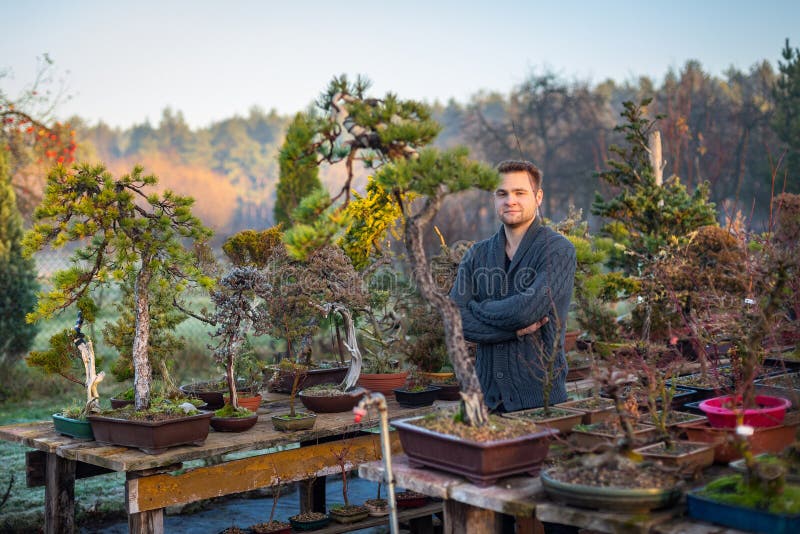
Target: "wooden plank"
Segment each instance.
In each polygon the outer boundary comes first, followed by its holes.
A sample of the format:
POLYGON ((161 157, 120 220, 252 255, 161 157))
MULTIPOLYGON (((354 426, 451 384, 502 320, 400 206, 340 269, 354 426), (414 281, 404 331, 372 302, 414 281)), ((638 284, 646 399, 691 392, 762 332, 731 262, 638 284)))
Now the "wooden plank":
POLYGON ((75 470, 76 466, 74 461, 63 459, 52 453, 48 453, 46 461, 45 512, 45 526, 44 530, 45 534, 72 534, 75 530, 74 511, 75 507, 74 492, 75 470))
POLYGON ((466 504, 451 500, 444 501, 444 534, 478 534, 503 532, 503 522, 502 515, 490 510, 483 509, 466 504))
MULTIPOLYGON (((35 487, 44 486, 46 481, 46 465, 47 453, 37 450, 26 451, 26 483, 27 487, 35 487)), ((76 462, 76 469, 75 478, 78 479, 86 478, 115 472, 104 468, 81 462, 76 462)))
MULTIPOLYGON (((459 476, 432 469, 410 467, 406 455, 400 455, 392 459, 395 481, 398 486, 416 491, 432 497, 452 500, 501 513, 523 517, 534 517, 537 501, 543 499, 544 495, 539 478, 523 476, 505 478, 495 485, 487 488, 476 486, 459 476)), ((370 462, 359 466, 359 475, 363 478, 375 481, 384 481, 384 471, 382 462, 370 462)))
MULTIPOLYGON (((306 431, 284 433, 273 430, 270 418, 272 414, 260 415, 257 425, 247 432, 237 433, 217 432, 211 431, 202 447, 190 445, 171 448, 162 454, 149 455, 135 449, 124 447, 102 445, 95 442, 84 442, 75 447, 65 448, 58 448, 58 454, 67 458, 104 467, 116 471, 137 471, 234 452, 269 449, 280 446, 285 446, 300 442, 316 442, 332 436, 353 435, 360 434, 362 429, 373 427, 378 424, 377 413, 357 424, 353 420, 353 415, 349 411, 335 414, 319 414, 314 428, 306 431)), ((401 408, 393 399, 388 402, 391 417, 407 417, 429 413, 437 407, 409 408, 401 408)), ((272 413, 284 413, 289 410, 280 410, 272 413)), ((74 440, 63 438, 74 444, 74 440)), ((438 406, 446 406, 443 402, 438 406)))
MULTIPOLYGON (((352 470, 361 463, 380 458, 379 435, 365 435, 337 442, 316 445, 230 461, 222 464, 197 468, 178 475, 161 474, 142 478, 130 478, 126 483, 126 505, 129 513, 133 513, 162 508, 173 505, 193 502, 203 499, 252 490, 257 488, 275 485, 278 479, 283 483, 341 472, 334 453, 340 453, 344 447, 349 447, 347 469, 352 470)), ((392 447, 394 452, 401 451, 399 439, 393 434, 392 447)))
POLYGON ((540 502, 536 508, 536 516, 539 521, 555 523, 572 526, 599 532, 620 533, 645 533, 649 532, 658 525, 666 522, 683 513, 683 507, 677 506, 665 510, 653 511, 643 514, 633 514, 618 512, 607 512, 585 509, 549 502, 540 502))
POLYGON ((129 534, 164 534, 164 528, 163 509, 131 514, 128 516, 129 534))
MULTIPOLYGON (((395 480, 397 486, 419 492, 432 497, 450 499, 450 487, 467 483, 465 479, 433 469, 418 469, 409 467, 406 455, 392 456, 392 468, 395 480)), ((359 465, 359 476, 363 478, 377 482, 384 482, 384 470, 382 462, 370 462, 359 465)))
MULTIPOLYGON (((0 426, 0 440, 18 443, 47 453, 54 452, 60 447, 72 443, 78 442, 78 440, 58 434, 55 430, 52 421, 43 421, 41 422, 27 423, 12 425, 0 426)), ((84 443, 90 443, 85 440, 84 443)))

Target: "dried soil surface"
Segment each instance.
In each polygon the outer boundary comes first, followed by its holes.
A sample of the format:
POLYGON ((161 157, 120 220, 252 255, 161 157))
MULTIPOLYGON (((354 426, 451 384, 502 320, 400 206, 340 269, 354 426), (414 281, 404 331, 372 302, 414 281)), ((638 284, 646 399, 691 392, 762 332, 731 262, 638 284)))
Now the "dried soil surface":
POLYGON ((673 487, 680 482, 680 478, 672 473, 668 472, 657 466, 633 461, 620 455, 600 455, 584 456, 569 464, 555 467, 548 473, 556 480, 567 483, 599 487, 640 489, 655 488, 665 489, 673 487))
POLYGON ((516 438, 537 432, 540 428, 532 422, 518 419, 507 419, 494 415, 490 415, 488 424, 480 427, 470 426, 455 420, 451 414, 447 413, 439 415, 431 416, 418 420, 413 423, 417 426, 463 439, 480 442, 484 442, 505 439, 516 438))

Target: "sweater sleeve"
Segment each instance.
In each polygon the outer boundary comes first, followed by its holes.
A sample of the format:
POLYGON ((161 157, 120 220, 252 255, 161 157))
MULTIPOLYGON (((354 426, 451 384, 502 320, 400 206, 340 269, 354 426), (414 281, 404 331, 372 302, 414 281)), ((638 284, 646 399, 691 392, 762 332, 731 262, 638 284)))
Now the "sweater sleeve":
MULTIPOLYGON (((498 300, 488 300, 481 302, 472 301, 467 304, 477 322, 515 331, 554 313, 554 304, 564 297, 564 293, 572 291, 576 266, 575 251, 568 241, 566 246, 560 246, 549 252, 543 263, 543 267, 537 272, 530 286, 520 288, 519 292, 506 298, 498 300)), ((567 318, 560 318, 562 322, 567 318)))
POLYGON ((475 302, 473 290, 473 263, 474 249, 470 249, 464 257, 459 267, 456 280, 450 293, 450 297, 459 307, 464 335, 468 341, 479 343, 496 343, 516 339, 516 330, 509 330, 501 326, 494 326, 477 318, 470 309, 470 304, 475 302))

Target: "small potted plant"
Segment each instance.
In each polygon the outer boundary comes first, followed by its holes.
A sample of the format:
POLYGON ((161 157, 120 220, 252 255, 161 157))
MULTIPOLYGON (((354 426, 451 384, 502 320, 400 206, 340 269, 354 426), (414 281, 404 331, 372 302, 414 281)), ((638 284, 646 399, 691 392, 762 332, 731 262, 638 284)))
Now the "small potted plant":
POLYGON ((409 374, 403 387, 399 388, 393 390, 396 400, 400 406, 409 408, 426 406, 430 406, 437 399, 440 388, 430 384, 429 379, 416 370, 412 370, 409 374))
MULTIPOLYGON (((330 523, 331 517, 324 513, 307 510, 288 518, 293 529, 299 531, 313 531, 324 527, 330 523)), ((306 486, 306 502, 313 502, 312 496, 313 488, 312 482, 317 477, 311 477, 306 486)))
MULTIPOLYGON (((74 383, 84 385, 86 392, 86 402, 80 407, 68 408, 52 416, 56 432, 78 439, 94 439, 90 423, 86 418, 88 414, 99 410, 99 397, 96 386, 105 378, 105 372, 96 373, 96 362, 92 342, 81 331, 83 320, 83 312, 79 312, 78 320, 72 331, 65 330, 52 336, 49 341, 49 349, 42 351, 32 351, 25 360, 29 366, 36 367, 49 374, 56 374, 74 383), (82 361, 86 379, 80 380, 74 373, 78 359, 82 361)), ((92 308, 85 308, 89 313, 93 316, 92 308)))
POLYGON ((293 431, 312 429, 316 420, 316 414, 309 412, 298 412, 295 408, 296 401, 299 385, 303 378, 305 369, 302 365, 286 361, 282 361, 281 366, 292 366, 292 376, 294 377, 289 400, 289 408, 290 410, 288 414, 274 414, 271 419, 273 426, 276 430, 283 431, 293 431))
POLYGON ((282 484, 282 480, 277 472, 277 468, 274 464, 273 467, 272 504, 268 521, 263 523, 259 523, 251 526, 250 529, 253 534, 290 534, 292 527, 291 523, 275 520, 275 514, 280 496, 282 484))
POLYGON ((348 497, 347 474, 347 466, 350 461, 350 445, 347 444, 337 451, 332 452, 341 470, 343 506, 335 506, 330 508, 329 513, 335 522, 347 524, 356 523, 366 518, 369 514, 369 510, 364 505, 351 505, 348 497))

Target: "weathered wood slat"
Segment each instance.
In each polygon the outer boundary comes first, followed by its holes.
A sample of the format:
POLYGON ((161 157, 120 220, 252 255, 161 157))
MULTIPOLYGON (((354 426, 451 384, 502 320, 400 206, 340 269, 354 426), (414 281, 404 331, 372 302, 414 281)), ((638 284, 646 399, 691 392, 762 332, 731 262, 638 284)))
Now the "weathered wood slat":
POLYGON ((599 532, 618 533, 645 533, 650 532, 658 525, 683 514, 683 508, 678 506, 664 510, 650 512, 646 514, 633 514, 618 512, 607 512, 585 509, 549 502, 540 502, 536 510, 536 516, 540 521, 556 523, 573 526, 599 532))
MULTIPOLYGON (((335 455, 348 448, 346 469, 353 469, 361 463, 380 458, 379 435, 365 435, 341 441, 287 450, 267 455, 254 456, 217 465, 197 468, 178 475, 163 474, 139 478, 129 477, 126 483, 126 505, 129 513, 136 513, 254 489, 292 481, 296 481, 341 472, 335 455)), ((400 452, 399 439, 394 435, 392 444, 394 452, 400 452)))
POLYGON ((503 523, 502 516, 493 511, 480 508, 452 500, 446 500, 444 503, 444 534, 495 533, 503 532, 503 523))
MULTIPOLYGON (((352 413, 319 414, 314 429, 306 431, 287 433, 274 431, 270 418, 273 414, 288 412, 288 408, 282 408, 260 416, 257 425, 251 430, 241 433, 219 433, 211 431, 203 446, 185 446, 172 448, 160 455, 148 455, 138 450, 125 447, 103 445, 92 441, 79 441, 56 433, 51 422, 42 422, 14 425, 0 426, 0 439, 17 443, 46 452, 56 452, 59 456, 121 472, 138 471, 234 452, 254 450, 264 450, 300 442, 313 442, 332 436, 354 434, 378 424, 377 412, 370 412, 370 417, 357 424, 353 420, 352 413)), ((437 407, 411 408, 401 408, 394 399, 388 399, 390 418, 407 417, 428 413, 437 407)), ((452 406, 452 402, 436 401, 439 407, 452 406)))
POLYGON ((51 452, 46 459, 45 514, 45 534, 70 534, 75 531, 74 512, 74 485, 76 465, 74 461, 64 459, 51 452))
MULTIPOLYGON (((486 488, 475 486, 461 477, 432 469, 420 469, 410 467, 404 454, 393 459, 393 471, 397 486, 409 489, 434 497, 456 501, 493 511, 516 516, 533 517, 536 511, 537 501, 543 498, 544 494, 538 478, 521 476, 502 479, 500 484, 486 488)), ((384 476, 383 464, 377 462, 363 463, 359 468, 359 475, 363 478, 375 481, 382 481, 384 476)))
MULTIPOLYGON (((37 450, 26 452, 26 483, 27 487, 35 487, 44 486, 46 481, 46 473, 47 453, 37 450)), ((76 462, 76 466, 75 479, 81 479, 114 472, 110 470, 81 462, 76 462)))

